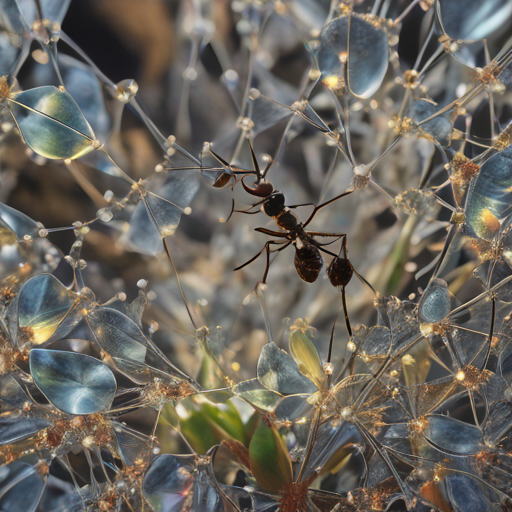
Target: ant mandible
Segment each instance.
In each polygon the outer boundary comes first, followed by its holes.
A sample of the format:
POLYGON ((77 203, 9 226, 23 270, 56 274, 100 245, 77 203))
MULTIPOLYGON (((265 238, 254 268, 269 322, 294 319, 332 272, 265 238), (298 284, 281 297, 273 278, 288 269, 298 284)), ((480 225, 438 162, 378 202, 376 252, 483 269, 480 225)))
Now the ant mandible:
POLYGON ((259 167, 251 141, 249 141, 252 160, 255 171, 256 181, 253 187, 246 184, 244 180, 248 175, 242 177, 241 181, 245 191, 254 196, 263 198, 245 210, 235 210, 233 205, 232 212, 251 214, 258 213, 249 210, 257 206, 261 206, 261 210, 268 216, 273 218, 281 231, 275 231, 260 227, 254 230, 283 240, 271 240, 267 241, 261 251, 243 264, 233 270, 240 270, 253 262, 266 250, 266 265, 262 280, 257 284, 265 284, 270 266, 270 256, 272 252, 280 252, 293 244, 296 252, 294 261, 296 270, 301 279, 309 284, 316 281, 324 264, 321 252, 331 255, 333 259, 327 269, 328 278, 334 287, 341 287, 343 306, 348 333, 352 338, 352 332, 347 312, 345 290, 354 273, 359 279, 376 293, 372 286, 356 271, 348 258, 347 243, 347 235, 343 233, 334 233, 306 230, 318 212, 323 208, 352 193, 354 190, 348 190, 323 203, 316 205, 309 203, 286 206, 284 194, 279 191, 275 191, 273 185, 265 178, 273 162, 271 159, 263 171, 259 167), (323 247, 334 242, 324 244, 317 242, 316 237, 333 237, 337 240, 343 238, 341 250, 337 255, 323 247), (290 210, 298 207, 307 205, 314 206, 314 210, 304 223, 290 210), (270 245, 278 245, 281 247, 271 250, 270 245))

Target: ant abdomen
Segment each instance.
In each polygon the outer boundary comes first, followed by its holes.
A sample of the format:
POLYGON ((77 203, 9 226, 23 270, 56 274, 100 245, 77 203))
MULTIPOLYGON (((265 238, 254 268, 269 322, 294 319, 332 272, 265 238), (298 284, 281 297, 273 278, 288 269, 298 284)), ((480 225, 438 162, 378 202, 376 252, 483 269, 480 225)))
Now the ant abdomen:
POLYGON ((335 287, 343 286, 344 287, 349 283, 352 277, 353 273, 353 268, 351 262, 346 258, 342 258, 338 256, 333 259, 328 267, 327 272, 331 284, 335 287))
POLYGON ((296 270, 302 280, 308 283, 312 283, 316 281, 323 266, 324 262, 319 250, 311 244, 307 243, 303 243, 302 247, 296 247, 296 252, 294 261, 296 270))

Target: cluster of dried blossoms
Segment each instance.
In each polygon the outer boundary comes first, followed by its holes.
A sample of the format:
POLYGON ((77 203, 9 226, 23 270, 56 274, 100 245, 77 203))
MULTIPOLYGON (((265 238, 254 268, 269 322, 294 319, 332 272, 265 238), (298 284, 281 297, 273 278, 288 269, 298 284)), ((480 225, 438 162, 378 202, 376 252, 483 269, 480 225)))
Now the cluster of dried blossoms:
POLYGON ((82 511, 256 511, 307 512, 389 510, 483 512, 512 510, 512 242, 511 238, 512 172, 512 0, 382 0, 164 1, 126 3, 122 18, 153 19, 171 34, 175 56, 166 63, 172 87, 152 99, 130 78, 115 84, 61 28, 71 0, 0 0, 0 179, 2 183, 0 217, 0 509, 7 512, 82 511), (263 235, 279 238, 268 243, 263 286, 259 264, 239 265, 264 244, 263 235), (35 172, 47 189, 61 190, 49 199, 42 186, 36 204, 25 194, 35 172), (39 210, 55 227, 46 227, 25 214, 39 210), (155 116, 174 128, 177 137, 163 135, 155 116), (180 107, 161 114, 167 95, 180 107), (316 206, 308 218, 297 206, 316 206), (363 283, 350 282, 354 272, 363 283), (336 326, 340 310, 346 319, 336 326))

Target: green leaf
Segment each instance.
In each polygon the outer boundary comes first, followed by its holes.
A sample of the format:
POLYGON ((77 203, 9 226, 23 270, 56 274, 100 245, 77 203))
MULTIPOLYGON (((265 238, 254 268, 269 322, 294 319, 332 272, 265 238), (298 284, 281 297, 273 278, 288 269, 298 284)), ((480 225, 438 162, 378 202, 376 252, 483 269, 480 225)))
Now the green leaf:
POLYGON ((311 339, 311 335, 312 329, 306 320, 297 319, 291 329, 289 341, 290 353, 299 366, 299 370, 312 381, 320 389, 324 388, 326 380, 320 357, 316 348, 311 339))
POLYGON ((75 101, 68 93, 53 86, 44 86, 18 93, 8 98, 10 111, 25 141, 34 152, 50 159, 75 159, 94 149, 95 136, 92 130, 75 101))
POLYGON ((283 490, 286 485, 291 483, 293 479, 292 466, 290 456, 283 440, 274 426, 270 426, 263 420, 256 430, 252 438, 249 448, 249 453, 252 473, 261 488, 269 492, 277 493, 283 490))
POLYGON ((232 438, 222 428, 209 421, 209 418, 197 410, 191 410, 186 418, 181 418, 181 432, 197 453, 202 454, 206 453, 209 449, 218 444, 223 440, 232 438))
MULTIPOLYGON (((205 453, 212 447, 220 443, 224 440, 237 440, 243 443, 246 439, 245 427, 234 405, 230 403, 218 405, 205 401, 198 402, 194 398, 181 401, 178 409, 181 431, 197 453, 205 453)), ((161 419, 166 422, 167 417, 161 419)), ((170 425, 173 419, 171 415, 170 425)))
POLYGON ((244 425, 237 410, 234 405, 230 402, 224 404, 216 405, 206 402, 201 404, 201 410, 210 421, 219 426, 233 438, 243 443, 245 440, 245 430, 244 425))

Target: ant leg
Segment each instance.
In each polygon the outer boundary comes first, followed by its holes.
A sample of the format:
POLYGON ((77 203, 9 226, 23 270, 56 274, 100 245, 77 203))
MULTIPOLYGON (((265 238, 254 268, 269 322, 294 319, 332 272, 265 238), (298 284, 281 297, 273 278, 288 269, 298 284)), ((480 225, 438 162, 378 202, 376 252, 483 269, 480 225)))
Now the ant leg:
POLYGON ((349 190, 335 197, 330 200, 323 203, 315 207, 313 211, 310 216, 304 224, 303 226, 305 227, 312 221, 314 217, 318 212, 321 209, 352 193, 353 191, 354 190, 349 190))
POLYGON ((373 286, 361 275, 352 267, 352 269, 360 281, 371 289, 374 294, 376 295, 377 293, 373 286))
MULTIPOLYGON (((347 238, 346 236, 342 243, 342 248, 344 255, 344 257, 348 259, 348 251, 347 242, 347 238)), ((341 254, 341 249, 340 252, 341 254)))
POLYGON ((345 319, 346 326, 348 333, 350 339, 352 339, 353 335, 347 309, 346 298, 345 286, 342 286, 341 294, 342 296, 342 302, 345 319))
POLYGON ((333 241, 325 243, 319 243, 317 242, 319 247, 320 246, 323 247, 331 245, 337 242, 341 237, 342 236, 335 238, 333 241))
POLYGON ((253 204, 253 205, 248 208, 244 210, 238 210, 234 209, 235 200, 232 200, 233 208, 232 212, 242 213, 249 214, 256 214, 260 212, 258 210, 253 212, 249 211, 253 208, 262 204, 265 200, 266 199, 263 200, 258 202, 253 204))
POLYGON ((236 210, 235 207, 235 201, 236 200, 232 199, 232 207, 229 215, 226 220, 221 222, 227 223, 235 212, 239 213, 250 214, 250 215, 259 213, 259 211, 258 210, 251 212, 250 210, 254 207, 258 205, 259 203, 252 206, 245 210, 236 210))
POLYGON ((237 271, 245 267, 257 259, 264 251, 268 249, 269 245, 274 244, 279 245, 287 242, 283 242, 271 241, 273 240, 266 242, 265 246, 262 249, 262 250, 249 260, 243 264, 235 268, 234 271, 237 271))
POLYGON ((320 250, 336 258, 339 257, 339 256, 332 252, 323 248, 319 243, 314 240, 311 242, 320 250))
POLYGON ((255 228, 254 230, 258 232, 263 233, 268 235, 282 238, 286 238, 288 236, 287 234, 283 232, 279 232, 271 230, 264 228, 255 228))
POLYGON ((338 233, 328 233, 313 231, 307 231, 306 233, 311 236, 316 237, 314 236, 329 237, 334 237, 336 238, 332 241, 327 243, 321 244, 317 241, 318 246, 327 246, 332 244, 338 241, 339 239, 344 238, 345 241, 347 237, 347 235, 346 234, 338 233))
MULTIPOLYGON (((359 274, 351 264, 352 269, 355 274, 361 282, 369 287, 373 292, 375 294, 377 293, 375 289, 373 287, 363 276, 359 274)), ((340 256, 338 255, 337 255, 330 251, 325 249, 317 242, 313 241, 313 245, 315 245, 319 250, 324 252, 336 258, 340 256)))
POLYGON ((277 249, 272 250, 269 252, 279 252, 283 250, 289 246, 292 242, 290 240, 289 242, 284 245, 283 245, 277 249))
POLYGON ((347 235, 346 234, 338 233, 330 233, 314 231, 307 231, 307 234, 310 235, 314 236, 333 237, 339 237, 337 238, 345 237, 345 239, 347 235))
POLYGON ((278 244, 277 243, 279 242, 275 242, 271 241, 266 243, 266 249, 266 265, 263 277, 261 281, 256 285, 256 289, 258 287, 259 283, 264 284, 266 283, 266 279, 269 271, 270 263, 270 253, 273 252, 278 252, 283 250, 288 247, 291 243, 291 241, 288 242, 277 250, 273 251, 270 250, 270 243, 278 244))
POLYGON ((304 203, 300 204, 294 205, 289 205, 288 208, 293 209, 304 206, 317 206, 313 203, 304 203))

